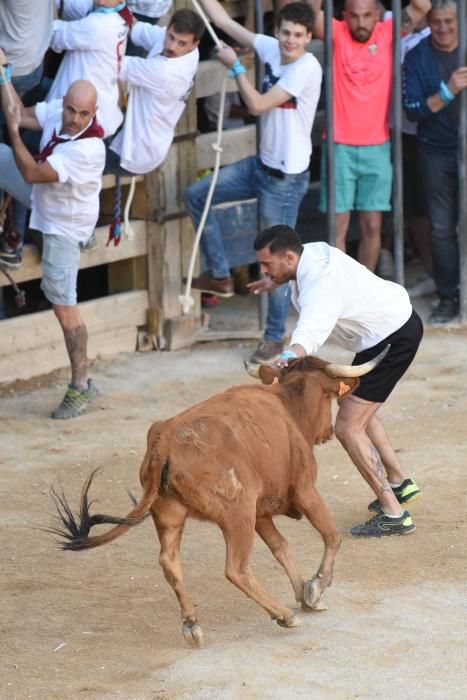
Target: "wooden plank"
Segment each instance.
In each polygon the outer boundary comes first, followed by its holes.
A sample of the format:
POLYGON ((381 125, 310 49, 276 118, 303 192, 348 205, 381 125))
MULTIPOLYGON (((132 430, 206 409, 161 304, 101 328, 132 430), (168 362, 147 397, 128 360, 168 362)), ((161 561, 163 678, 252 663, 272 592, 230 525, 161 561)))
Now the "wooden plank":
MULTIPOLYGON (((195 78, 195 90, 196 98, 201 98, 221 92, 221 86, 226 73, 226 69, 219 61, 214 59, 200 62, 195 78)), ((234 79, 228 79, 226 87, 226 92, 237 92, 238 88, 234 79)), ((253 65, 247 69, 247 76, 252 84, 255 85, 255 78, 254 67, 253 65)))
POLYGON ((181 257, 180 234, 180 224, 178 220, 165 222, 162 227, 164 239, 164 259, 163 282, 163 309, 164 319, 180 316, 181 312, 181 305, 178 297, 181 293, 181 272, 182 268, 181 257))
MULTIPOLYGON (((145 323, 148 304, 146 291, 137 290, 85 302, 79 305, 80 311, 88 330, 89 338, 97 334, 123 327, 136 327, 145 323)), ((36 349, 42 346, 64 343, 61 329, 53 311, 49 310, 42 312, 15 317, 1 321, 0 348, 0 364, 3 363, 4 357, 14 355, 29 349, 36 349)))
MULTIPOLYGON (((27 379, 70 365, 63 338, 59 341, 53 341, 43 346, 0 357, 0 384, 12 382, 18 379, 27 379)), ((134 352, 136 347, 137 333, 136 326, 127 326, 120 328, 116 328, 95 334, 89 338, 88 349, 88 358, 92 360, 104 356, 111 356, 123 352, 134 352)), ((35 316, 42 316, 42 313, 35 316)))
MULTIPOLYGON (((222 145, 223 150, 221 160, 222 165, 230 164, 248 156, 255 155, 256 151, 256 128, 254 124, 232 129, 223 132, 222 145)), ((198 169, 201 170, 214 167, 215 155, 212 145, 216 140, 216 132, 211 132, 200 135, 197 140, 197 155, 198 169)))
MULTIPOLYGON (((114 188, 116 183, 116 176, 112 174, 107 174, 102 176, 102 189, 107 189, 114 188)), ((131 183, 132 177, 122 176, 121 179, 121 185, 128 185, 131 183)), ((140 182, 144 181, 144 175, 138 175, 134 177, 136 178, 136 182, 140 182)))
MULTIPOLYGON (((119 245, 106 247, 108 236, 108 225, 96 228, 96 236, 98 243, 98 247, 90 252, 81 254, 80 265, 81 269, 114 262, 147 254, 146 229, 146 221, 133 220, 129 221, 135 237, 130 239, 123 234, 119 245)), ((42 275, 38 250, 35 246, 26 244, 24 248, 23 255, 23 263, 20 269, 16 271, 12 275, 17 283, 40 278, 42 275)), ((9 282, 4 276, 0 274, 0 286, 8 286, 9 282)))
POLYGON ((191 345, 197 340, 200 324, 200 315, 188 314, 187 315, 167 319, 164 324, 164 334, 166 342, 166 349, 171 351, 180 349, 191 345))

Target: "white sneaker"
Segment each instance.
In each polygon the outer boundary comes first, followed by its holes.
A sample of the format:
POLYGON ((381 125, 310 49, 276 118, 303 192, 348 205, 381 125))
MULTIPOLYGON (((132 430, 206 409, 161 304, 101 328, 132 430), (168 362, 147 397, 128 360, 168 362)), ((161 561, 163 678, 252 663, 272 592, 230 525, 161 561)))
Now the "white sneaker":
POLYGON ((392 280, 394 276, 394 264, 392 252, 386 249, 382 248, 380 252, 379 260, 378 265, 378 275, 384 279, 392 280))
POLYGON ((417 279, 413 285, 407 289, 410 298, 417 298, 430 295, 436 292, 436 288, 435 283, 432 277, 426 276, 417 279))

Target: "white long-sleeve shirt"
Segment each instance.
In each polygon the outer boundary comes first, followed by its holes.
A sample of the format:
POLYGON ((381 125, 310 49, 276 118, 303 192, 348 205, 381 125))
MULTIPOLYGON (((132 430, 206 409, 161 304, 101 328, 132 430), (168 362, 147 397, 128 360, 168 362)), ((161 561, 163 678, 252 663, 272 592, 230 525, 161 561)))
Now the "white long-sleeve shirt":
POLYGON ((180 57, 168 58, 161 55, 163 47, 166 29, 139 21, 132 29, 131 36, 133 42, 149 51, 148 56, 144 58, 126 56, 122 58, 121 79, 129 83, 130 89, 129 100, 123 127, 113 140, 110 148, 120 156, 120 165, 130 172, 144 174, 158 167, 165 158, 172 142, 176 125, 184 109, 198 64, 199 56, 197 48, 180 57))
POLYGON ((98 104, 97 119, 104 129, 105 137, 114 134, 124 118, 119 106, 119 90, 118 83, 121 59, 125 52, 128 28, 121 16, 117 13, 92 13, 81 19, 73 21, 55 20, 51 44, 52 49, 59 52, 66 51, 65 55, 46 99, 48 102, 63 97, 74 80, 88 80, 93 83, 97 90, 98 104))
POLYGON ((315 353, 329 337, 344 348, 356 353, 374 346, 403 325, 411 316, 412 308, 408 294, 402 286, 379 278, 365 267, 338 249, 325 243, 318 242, 304 245, 297 269, 296 281, 290 282, 293 303, 299 314, 299 320, 291 339, 291 345, 300 344, 308 354, 315 353))

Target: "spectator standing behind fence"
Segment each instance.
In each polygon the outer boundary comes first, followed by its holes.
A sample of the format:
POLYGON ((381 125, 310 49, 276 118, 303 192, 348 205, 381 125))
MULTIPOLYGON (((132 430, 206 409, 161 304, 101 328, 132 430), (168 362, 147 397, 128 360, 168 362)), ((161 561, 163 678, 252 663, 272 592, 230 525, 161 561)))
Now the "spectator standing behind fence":
POLYGON ((425 39, 407 55, 404 64, 404 109, 409 119, 418 122, 418 146, 431 231, 433 274, 440 301, 429 318, 430 323, 447 323, 457 316, 459 308, 458 286, 459 282, 459 249, 457 235, 457 228, 459 212, 458 133, 460 114, 460 102, 458 95, 467 88, 467 66, 462 66, 458 46, 457 4, 453 0, 432 0, 432 7, 428 15, 428 22, 432 36, 425 39))
MULTIPOLYGON (((60 405, 52 413, 53 418, 61 419, 74 417, 82 413, 98 395, 97 387, 88 376, 87 357, 87 330, 78 310, 76 285, 80 254, 79 242, 88 240, 93 231, 98 217, 102 173, 105 161, 105 147, 102 140, 103 130, 96 120, 96 89, 89 81, 76 81, 69 88, 63 99, 24 108, 13 87, 9 86, 17 107, 13 112, 8 111, 8 95, 5 85, 1 85, 1 96, 12 147, 0 144, 0 186, 31 210, 31 226, 43 234, 42 275, 41 289, 50 302, 62 329, 71 367, 71 382, 60 405), (24 145, 20 133, 20 127, 42 131, 39 154, 34 158, 24 145)), ((0 49, 0 62, 5 63, 4 53, 0 49)))
POLYGON ((124 54, 131 15, 128 9, 116 0, 94 0, 92 12, 80 19, 72 21, 55 20, 51 44, 51 48, 56 52, 66 52, 45 101, 62 99, 71 83, 80 79, 92 81, 96 88, 98 96, 98 119, 104 129, 105 136, 113 135, 123 120, 123 115, 119 105, 119 88, 118 83, 121 58, 124 54))
MULTIPOLYGON (((215 24, 242 46, 254 48, 265 70, 262 95, 253 87, 245 75, 245 71, 232 48, 224 47, 218 50, 218 59, 231 70, 243 100, 251 114, 261 115, 261 139, 259 156, 250 156, 221 169, 211 205, 257 197, 261 226, 266 227, 276 223, 295 225, 299 206, 308 186, 311 149, 311 131, 320 92, 322 71, 317 59, 305 50, 310 39, 314 13, 306 3, 300 2, 287 5, 278 13, 277 39, 252 33, 230 18, 217 0, 203 0, 204 7, 215 24)), ((209 269, 192 281, 193 289, 222 296, 233 296, 234 284, 225 250, 221 230, 215 212, 211 207, 200 243, 209 269)), ((253 361, 267 361, 282 352, 289 301, 286 286, 271 291, 264 339, 252 357, 253 361)), ((211 179, 206 177, 190 185, 184 193, 185 204, 196 226, 200 221, 211 179)))
MULTIPOLYGON (((359 210, 360 232, 358 260, 372 271, 376 269, 380 252, 382 212, 391 209, 392 172, 389 133, 389 111, 392 81, 392 47, 393 27, 392 16, 380 21, 381 8, 378 0, 346 0, 342 21, 332 19, 334 92, 333 97, 335 154, 336 228, 336 246, 345 252, 347 233, 352 210, 359 210)), ((417 25, 430 7, 429 0, 412 0, 404 11, 409 21, 417 25)), ((317 38, 324 39, 324 14, 321 8, 323 0, 308 0, 317 12, 313 31, 317 38)), ((326 212, 326 153, 323 147, 320 208, 326 212)))
POLYGON ((172 142, 176 125, 185 107, 199 60, 198 44, 206 26, 198 14, 187 8, 175 12, 171 18, 168 27, 153 26, 144 22, 136 22, 130 31, 134 43, 149 52, 146 58, 128 56, 122 57, 121 78, 130 88, 128 104, 124 124, 111 143, 107 153, 106 172, 125 175, 144 174, 158 167, 164 160, 172 142))

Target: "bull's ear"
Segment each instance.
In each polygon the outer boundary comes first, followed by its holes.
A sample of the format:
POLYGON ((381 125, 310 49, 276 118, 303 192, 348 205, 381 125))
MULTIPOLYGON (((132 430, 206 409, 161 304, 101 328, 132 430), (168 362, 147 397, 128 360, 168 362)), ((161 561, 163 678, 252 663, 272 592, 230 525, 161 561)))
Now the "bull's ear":
POLYGON ((262 383, 268 385, 273 384, 275 380, 278 380, 281 372, 280 368, 276 366, 266 365, 261 365, 259 369, 259 377, 262 383))
POLYGON ((345 378, 345 381, 339 380, 338 396, 344 396, 354 391, 358 386, 360 382, 358 378, 345 378))

